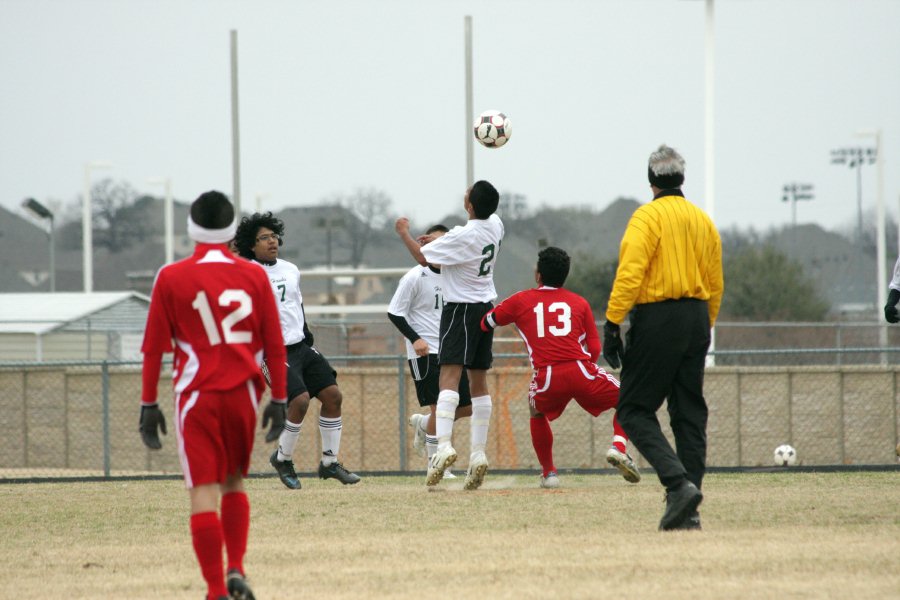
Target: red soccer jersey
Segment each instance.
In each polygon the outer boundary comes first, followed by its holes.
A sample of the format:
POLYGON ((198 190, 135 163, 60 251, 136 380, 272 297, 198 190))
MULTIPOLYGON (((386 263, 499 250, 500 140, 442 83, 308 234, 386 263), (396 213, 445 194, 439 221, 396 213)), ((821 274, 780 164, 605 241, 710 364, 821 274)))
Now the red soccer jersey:
POLYGON ((597 360, 600 350, 599 336, 589 304, 583 297, 565 289, 544 286, 519 292, 504 300, 490 312, 486 319, 493 325, 515 324, 527 347, 532 366, 537 369, 554 364, 576 360, 597 360))
MULTIPOLYGON (((225 245, 197 244, 193 256, 161 268, 154 283, 142 350, 147 358, 174 351, 173 386, 178 394, 196 391, 226 391, 252 380, 262 385, 260 362, 265 351, 273 383, 272 397, 277 400, 286 398, 286 353, 279 322, 278 312, 267 275, 259 266, 231 254, 225 245)), ((144 388, 141 396, 144 403, 155 402, 159 371, 157 362, 155 377, 151 366, 145 358, 144 388)))

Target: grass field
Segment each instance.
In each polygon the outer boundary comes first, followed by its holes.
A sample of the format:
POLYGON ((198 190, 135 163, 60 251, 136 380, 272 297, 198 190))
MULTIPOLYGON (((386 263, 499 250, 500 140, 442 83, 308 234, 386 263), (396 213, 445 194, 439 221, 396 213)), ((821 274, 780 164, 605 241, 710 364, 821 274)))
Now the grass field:
MULTIPOLYGON (((657 532, 664 505, 661 488, 652 476, 633 486, 614 475, 561 475, 563 487, 554 491, 537 489, 537 476, 489 475, 482 490, 464 493, 460 479, 443 483, 439 491, 427 492, 421 477, 368 477, 354 487, 304 478, 302 491, 288 492, 274 477, 247 481, 253 512, 246 568, 258 599, 463 598, 900 598, 900 480, 897 472, 863 473, 790 473, 712 474, 705 479, 702 532, 657 532)), ((187 520, 188 497, 179 481, 12 484, 0 486, 0 562, 9 570, 0 597, 21 599, 54 598, 202 599, 205 589, 192 551, 187 520)))

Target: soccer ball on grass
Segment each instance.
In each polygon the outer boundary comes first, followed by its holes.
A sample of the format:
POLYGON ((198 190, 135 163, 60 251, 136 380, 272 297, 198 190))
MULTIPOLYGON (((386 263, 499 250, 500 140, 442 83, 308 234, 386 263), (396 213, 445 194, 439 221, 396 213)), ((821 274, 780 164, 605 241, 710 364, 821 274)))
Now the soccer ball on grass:
POLYGON ((797 451, 790 445, 784 444, 777 447, 774 452, 774 463, 778 466, 792 466, 796 464, 797 460, 797 451))
POLYGON ((476 119, 474 123, 474 133, 476 140, 484 146, 490 148, 499 148, 506 144, 511 134, 511 123, 508 117, 500 111, 494 110, 489 110, 480 114, 476 119))

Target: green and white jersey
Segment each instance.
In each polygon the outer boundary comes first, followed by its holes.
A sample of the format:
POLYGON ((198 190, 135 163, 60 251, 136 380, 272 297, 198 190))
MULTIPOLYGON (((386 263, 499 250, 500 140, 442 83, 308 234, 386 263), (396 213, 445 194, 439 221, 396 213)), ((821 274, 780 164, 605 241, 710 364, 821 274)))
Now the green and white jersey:
POLYGON ((292 263, 278 258, 273 266, 257 262, 265 271, 269 279, 279 312, 279 318, 285 345, 291 345, 301 341, 305 338, 304 329, 305 320, 302 308, 303 297, 300 288, 300 273, 298 268, 292 263))
MULTIPOLYGON (((430 267, 416 266, 408 272, 400 279, 397 289, 392 298, 388 310, 390 314, 403 317, 416 334, 427 342, 431 353, 438 353, 440 320, 443 307, 442 284, 440 272, 432 270, 430 267)), ((416 359, 417 355, 410 341, 404 338, 406 343, 407 355, 410 360, 416 359)))
POLYGON ((466 303, 492 302, 497 296, 493 279, 494 269, 504 232, 504 226, 498 215, 494 214, 486 219, 471 219, 463 226, 454 227, 451 231, 422 247, 422 253, 428 262, 441 267, 442 287, 445 302, 466 303))

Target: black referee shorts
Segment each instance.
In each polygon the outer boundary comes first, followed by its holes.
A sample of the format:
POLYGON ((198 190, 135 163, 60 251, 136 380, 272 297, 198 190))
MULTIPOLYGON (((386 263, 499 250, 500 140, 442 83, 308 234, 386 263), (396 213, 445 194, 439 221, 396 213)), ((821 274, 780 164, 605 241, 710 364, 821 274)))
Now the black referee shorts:
POLYGON ((295 398, 305 392, 309 392, 311 397, 316 397, 320 391, 332 385, 336 385, 336 373, 326 359, 316 350, 303 342, 286 346, 287 354, 287 382, 288 400, 295 398))
MULTIPOLYGON (((440 365, 437 354, 430 354, 426 356, 408 360, 411 375, 414 381, 418 402, 421 407, 436 405, 439 392, 440 365)), ((464 368, 459 384, 459 406, 471 406, 471 394, 466 370, 464 368)))
POLYGON ((455 303, 449 302, 444 305, 441 317, 439 360, 440 364, 450 364, 463 365, 469 369, 486 370, 492 367, 492 353, 493 331, 485 332, 481 330, 480 323, 482 319, 493 307, 493 303, 455 303))

